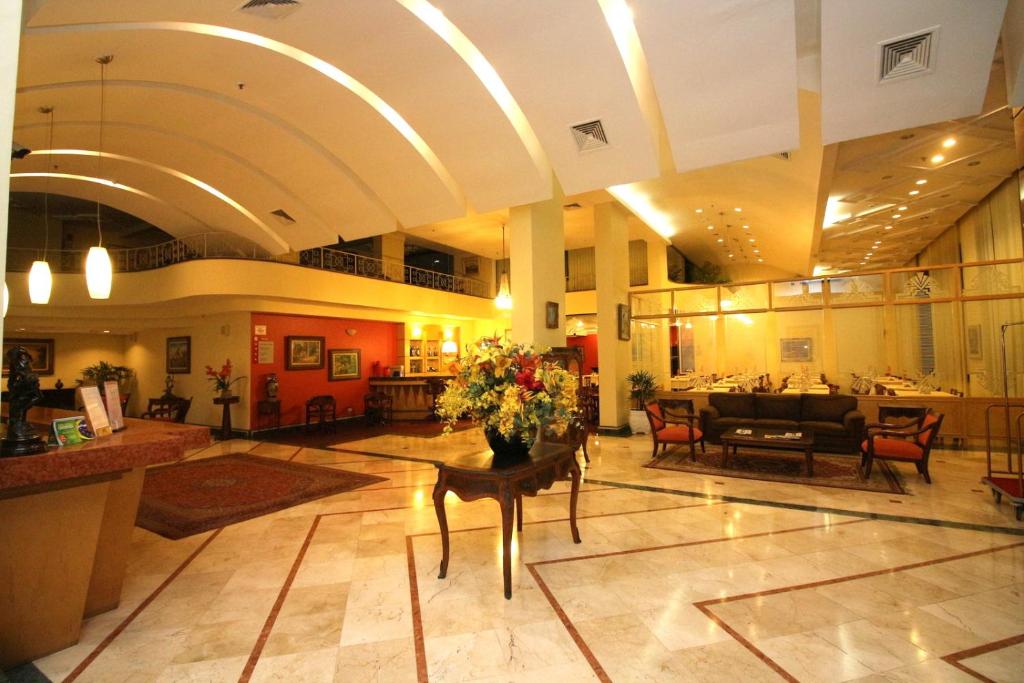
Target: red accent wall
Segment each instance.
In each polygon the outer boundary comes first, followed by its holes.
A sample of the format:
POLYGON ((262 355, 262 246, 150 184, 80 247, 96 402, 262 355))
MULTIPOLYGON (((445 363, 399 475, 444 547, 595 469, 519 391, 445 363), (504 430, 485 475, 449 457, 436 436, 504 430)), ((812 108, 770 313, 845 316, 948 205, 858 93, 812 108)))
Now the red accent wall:
POLYGON ((369 390, 369 380, 373 373, 374 362, 378 361, 381 367, 397 364, 399 351, 396 337, 401 323, 262 313, 253 313, 250 330, 253 341, 250 382, 251 392, 251 423, 254 428, 269 426, 266 422, 257 425, 257 401, 265 398, 265 379, 268 374, 274 373, 278 375, 282 426, 305 423, 305 402, 314 395, 327 394, 335 396, 339 418, 347 415, 347 408, 351 407, 355 416, 363 414, 363 397, 369 390), (286 336, 320 336, 325 338, 325 368, 316 370, 285 370, 286 336), (361 378, 357 380, 327 381, 327 351, 331 349, 361 349, 361 378), (256 341, 274 341, 274 364, 257 364, 255 352, 256 341), (266 325, 268 334, 258 336, 254 333, 256 325, 266 325), (346 329, 356 329, 356 335, 348 335, 346 329))
POLYGON ((596 334, 581 336, 567 336, 567 346, 583 347, 584 352, 583 374, 590 374, 594 372, 594 368, 598 365, 598 335, 596 334))

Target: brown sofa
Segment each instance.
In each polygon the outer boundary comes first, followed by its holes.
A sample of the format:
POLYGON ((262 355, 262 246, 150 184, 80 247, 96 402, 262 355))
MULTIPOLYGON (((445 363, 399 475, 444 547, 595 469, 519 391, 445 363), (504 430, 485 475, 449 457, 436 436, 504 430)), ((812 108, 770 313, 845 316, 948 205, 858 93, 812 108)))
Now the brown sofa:
POLYGON ((815 450, 843 453, 859 453, 859 445, 863 437, 865 416, 857 410, 857 397, 844 395, 740 393, 732 392, 713 392, 709 394, 709 405, 701 410, 701 425, 706 441, 719 444, 721 434, 734 427, 742 427, 802 431, 813 431, 815 450))

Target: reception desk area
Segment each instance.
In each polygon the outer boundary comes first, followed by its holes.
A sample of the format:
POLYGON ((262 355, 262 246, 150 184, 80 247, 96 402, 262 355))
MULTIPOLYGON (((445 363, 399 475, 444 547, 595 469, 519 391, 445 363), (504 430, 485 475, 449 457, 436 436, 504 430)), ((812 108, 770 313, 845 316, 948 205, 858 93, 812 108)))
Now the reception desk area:
POLYGON ((370 391, 379 391, 389 396, 392 401, 394 419, 410 421, 430 419, 433 415, 435 396, 441 393, 450 376, 408 376, 410 377, 370 378, 370 391))
MULTIPOLYGON (((207 427, 127 418, 125 430, 84 444, 51 449, 43 454, 0 458, 0 585, 0 669, 5 669, 70 646, 78 641, 82 620, 118 607, 146 467, 180 460, 190 450, 210 443, 210 431, 207 427)), ((44 438, 43 428, 56 418, 77 414, 57 409, 33 408, 27 416, 44 438)))

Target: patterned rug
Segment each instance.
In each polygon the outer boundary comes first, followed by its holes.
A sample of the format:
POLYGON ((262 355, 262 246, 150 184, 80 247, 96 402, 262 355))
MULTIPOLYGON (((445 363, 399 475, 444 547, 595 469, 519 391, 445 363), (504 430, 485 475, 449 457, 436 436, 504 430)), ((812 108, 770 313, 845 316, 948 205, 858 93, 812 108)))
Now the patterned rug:
POLYGON ((870 479, 864 481, 859 476, 860 456, 815 453, 813 459, 814 477, 807 477, 804 454, 778 450, 746 448, 729 457, 728 469, 721 469, 722 455, 721 446, 708 444, 706 453, 697 452, 697 462, 692 461, 687 447, 660 454, 644 466, 651 468, 699 474, 878 492, 909 496, 900 474, 885 461, 876 459, 870 479))
POLYGON ((136 525, 170 539, 178 539, 243 521, 313 500, 386 480, 382 477, 317 466, 289 462, 242 453, 234 453, 211 458, 183 462, 147 470, 136 525))

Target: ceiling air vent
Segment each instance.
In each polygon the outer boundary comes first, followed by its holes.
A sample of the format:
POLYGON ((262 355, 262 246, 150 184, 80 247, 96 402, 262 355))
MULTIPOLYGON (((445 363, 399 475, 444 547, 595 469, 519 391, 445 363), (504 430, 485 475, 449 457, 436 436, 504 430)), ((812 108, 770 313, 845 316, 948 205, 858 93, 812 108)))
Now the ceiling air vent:
POLYGON ((238 9, 243 12, 273 19, 280 19, 290 14, 299 8, 300 4, 299 0, 250 0, 238 9))
POLYGON ((608 146, 608 142, 601 120, 595 120, 589 122, 578 124, 571 126, 571 130, 575 140, 579 152, 585 152, 604 148, 608 146))
POLYGON ((282 209, 278 209, 271 212, 271 213, 281 224, 286 225, 290 225, 296 221, 286 212, 282 209))
POLYGON ((880 43, 879 79, 882 83, 931 73, 939 26, 935 26, 925 31, 888 40, 880 43))

